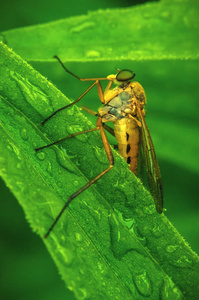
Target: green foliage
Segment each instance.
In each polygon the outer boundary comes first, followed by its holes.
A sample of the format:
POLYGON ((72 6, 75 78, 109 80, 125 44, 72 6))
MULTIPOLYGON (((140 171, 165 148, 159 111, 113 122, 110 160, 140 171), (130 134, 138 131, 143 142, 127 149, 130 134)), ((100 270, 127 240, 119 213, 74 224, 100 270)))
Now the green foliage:
MULTIPOLYGON (((94 186, 90 188, 72 202, 45 243, 56 263, 60 273, 69 288, 74 291, 78 299, 155 299, 196 299, 198 294, 198 258, 189 247, 165 216, 161 216, 156 213, 152 198, 137 178, 127 170, 127 166, 115 152, 116 166, 94 186)), ((64 111, 51 120, 42 128, 40 124, 49 115, 58 108, 63 106, 70 101, 59 92, 54 86, 5 46, 1 43, 0 54, 0 95, 0 129, 1 133, 0 150, 0 173, 22 206, 33 230, 43 237, 69 196, 108 166, 100 137, 96 132, 69 140, 36 154, 34 149, 74 132, 93 127, 76 107, 64 111)), ((164 1, 130 9, 93 12, 85 16, 81 16, 46 24, 13 30, 2 33, 2 39, 24 58, 31 60, 49 60, 55 54, 60 55, 64 61, 90 61, 130 59, 198 58, 196 34, 197 28, 194 6, 197 2, 179 1, 164 1), (172 34, 175 27, 175 35, 172 34)), ((177 110, 182 121, 188 115, 195 116, 196 112, 191 105, 187 106, 182 94, 178 103, 176 94, 180 92, 180 87, 175 84, 173 94, 168 97, 160 92, 162 103, 162 109, 168 113, 167 118, 173 111, 177 110)), ((166 141, 168 129, 160 113, 153 125, 159 137, 166 141)), ((182 163, 182 156, 177 154, 184 151, 182 146, 173 158, 163 142, 160 148, 163 159, 166 152, 170 161, 182 163)), ((181 141, 180 136, 175 134, 181 126, 184 132, 188 129, 180 123, 174 124, 170 118, 173 128, 171 136, 176 145, 176 150, 181 141)), ((189 162, 183 162, 186 167, 198 171, 198 165, 193 154, 189 162)), ((191 136, 188 140, 191 150, 196 144, 191 136)), ((197 127, 192 127, 193 136, 197 136, 197 127)), ((158 113, 154 104, 154 117, 158 113)), ((164 78, 162 68, 159 74, 164 78)), ((146 63, 143 74, 147 73, 146 63)), ((188 78, 186 82, 193 81, 188 78)))
POLYGON ((133 60, 188 59, 194 59, 198 58, 198 10, 197 12, 198 5, 197 1, 179 0, 165 0, 158 3, 154 2, 143 5, 122 9, 102 10, 90 12, 86 15, 78 16, 49 23, 6 31, 2 33, 2 41, 6 42, 10 47, 14 48, 19 55, 29 60, 50 60, 55 54, 61 56, 63 61, 84 61, 133 60))
MULTIPOLYGON (((197 258, 164 216, 160 216, 156 213, 151 196, 144 188, 137 178, 127 169, 125 164, 120 157, 116 155, 116 166, 111 172, 102 178, 95 188, 91 187, 75 200, 45 242, 69 288, 75 291, 77 298, 88 297, 98 299, 116 299, 137 297, 142 298, 148 296, 158 299, 160 293, 164 299, 181 299, 182 295, 174 285, 170 278, 179 286, 184 293, 195 294, 196 264, 197 258), (187 276, 191 278, 192 286, 186 287, 185 283, 187 276)), ((61 118, 55 118, 47 124, 45 130, 41 127, 40 122, 55 109, 67 103, 67 99, 51 84, 11 51, 1 44, 1 84, 3 88, 1 92, 1 174, 10 188, 19 200, 25 211, 32 228, 42 236, 46 231, 62 207, 68 196, 85 184, 85 176, 90 179, 106 167, 105 155, 97 133, 93 133, 88 136, 81 136, 71 141, 64 142, 60 148, 53 147, 36 154, 34 148, 55 140, 65 134, 91 127, 76 107, 61 113, 61 118)))

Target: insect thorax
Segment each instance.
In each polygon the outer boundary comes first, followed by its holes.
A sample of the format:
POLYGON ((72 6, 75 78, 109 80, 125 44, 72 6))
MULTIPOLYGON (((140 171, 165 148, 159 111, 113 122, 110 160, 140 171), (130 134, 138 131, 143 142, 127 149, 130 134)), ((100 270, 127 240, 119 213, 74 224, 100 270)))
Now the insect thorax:
POLYGON ((131 116, 136 117, 137 113, 137 99, 134 95, 133 90, 131 87, 127 87, 126 89, 120 92, 117 96, 112 99, 106 104, 101 108, 100 108, 98 112, 100 114, 98 115, 102 117, 102 122, 115 122, 124 118, 130 118, 131 116))

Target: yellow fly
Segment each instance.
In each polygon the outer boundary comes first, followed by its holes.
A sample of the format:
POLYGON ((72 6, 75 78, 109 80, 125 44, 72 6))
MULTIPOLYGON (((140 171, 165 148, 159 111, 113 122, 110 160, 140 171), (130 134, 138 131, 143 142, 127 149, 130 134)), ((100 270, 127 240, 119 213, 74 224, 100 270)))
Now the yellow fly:
POLYGON ((116 70, 119 72, 115 75, 110 75, 104 78, 81 78, 69 71, 63 64, 57 56, 55 57, 66 71, 73 76, 82 81, 94 81, 94 83, 79 97, 73 102, 59 109, 42 122, 42 126, 53 116, 58 112, 80 101, 84 95, 96 85, 98 90, 99 97, 103 105, 96 113, 88 108, 83 107, 83 109, 92 114, 97 116, 97 123, 95 128, 75 133, 68 136, 51 144, 35 149, 37 151, 56 144, 69 138, 92 131, 99 130, 101 135, 108 160, 111 165, 103 171, 97 176, 72 195, 70 197, 49 229, 45 236, 46 238, 48 236, 64 211, 68 206, 72 200, 94 183, 111 169, 114 164, 114 159, 111 148, 106 135, 105 129, 117 139, 119 153, 126 161, 130 165, 130 169, 135 175, 137 174, 138 156, 141 146, 143 151, 149 188, 154 200, 157 212, 161 214, 163 210, 163 193, 161 176, 154 148, 153 144, 145 119, 145 113, 144 109, 146 102, 146 96, 143 88, 138 82, 132 81, 136 74, 129 70, 116 70), (102 80, 107 80, 109 81, 104 93, 100 82, 102 80), (104 123, 113 121, 114 129, 111 128, 104 123), (113 82, 118 85, 112 89, 113 82))

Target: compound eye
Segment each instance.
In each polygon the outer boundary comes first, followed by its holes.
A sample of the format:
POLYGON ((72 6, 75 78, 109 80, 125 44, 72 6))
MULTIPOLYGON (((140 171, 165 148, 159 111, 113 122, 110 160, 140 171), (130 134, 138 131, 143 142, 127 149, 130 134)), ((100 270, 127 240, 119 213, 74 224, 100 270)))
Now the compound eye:
POLYGON ((119 81, 128 81, 134 78, 135 77, 135 73, 132 71, 126 69, 119 71, 119 72, 116 76, 116 80, 119 81))

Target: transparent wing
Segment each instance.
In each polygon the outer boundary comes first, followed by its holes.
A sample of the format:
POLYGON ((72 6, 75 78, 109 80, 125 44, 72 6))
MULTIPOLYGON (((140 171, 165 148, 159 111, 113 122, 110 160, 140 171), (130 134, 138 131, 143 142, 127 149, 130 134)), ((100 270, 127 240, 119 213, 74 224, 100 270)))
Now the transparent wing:
POLYGON ((156 156, 152 140, 145 120, 141 111, 140 107, 138 105, 138 117, 140 120, 142 124, 141 129, 140 127, 141 133, 142 145, 147 175, 147 178, 151 194, 153 196, 157 212, 161 214, 163 210, 163 192, 161 176, 156 156))

